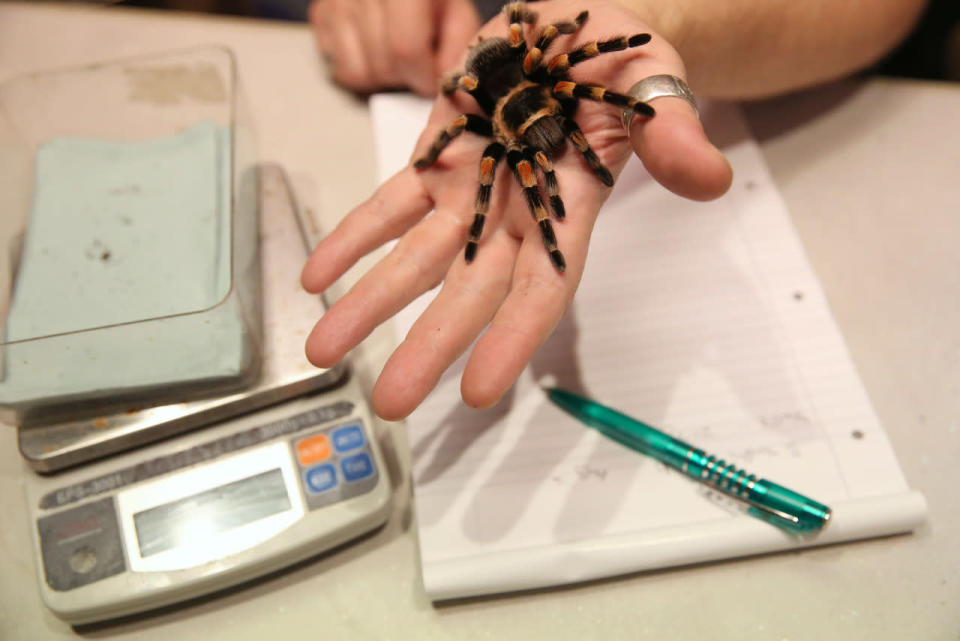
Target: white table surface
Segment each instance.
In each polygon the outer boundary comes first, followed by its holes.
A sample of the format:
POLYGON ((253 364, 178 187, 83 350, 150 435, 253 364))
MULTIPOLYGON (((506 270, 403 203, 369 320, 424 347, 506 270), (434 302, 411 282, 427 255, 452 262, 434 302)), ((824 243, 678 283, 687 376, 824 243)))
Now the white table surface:
MULTIPOLYGON (((927 495, 930 519, 911 535, 649 573, 552 590, 433 606, 420 585, 407 447, 402 424, 379 424, 395 485, 395 511, 385 528, 349 547, 215 597, 110 624, 73 629, 45 610, 39 596, 22 489, 26 469, 18 456, 15 429, 0 424, 0 639, 214 639, 625 639, 848 640, 960 638, 960 381, 960 85, 874 80, 832 86, 745 107, 747 115, 830 302, 857 367, 911 485, 927 495)), ((252 112, 262 160, 281 162, 302 186, 313 186, 318 220, 326 227, 368 195, 374 185, 372 138, 365 104, 329 85, 306 26, 123 9, 0 3, 0 81, 24 72, 215 42, 234 49, 252 112)), ((391 333, 380 329, 355 357, 367 375, 390 353, 391 333)))

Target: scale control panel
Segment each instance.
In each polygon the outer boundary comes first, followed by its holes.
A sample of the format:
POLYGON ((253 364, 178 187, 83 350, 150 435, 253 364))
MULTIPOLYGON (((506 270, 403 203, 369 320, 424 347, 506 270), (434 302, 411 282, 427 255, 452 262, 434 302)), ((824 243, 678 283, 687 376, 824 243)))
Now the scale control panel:
POLYGON ((71 473, 68 483, 59 476, 44 478, 31 498, 36 528, 34 534, 44 599, 55 614, 72 623, 83 623, 144 610, 212 591, 292 563, 349 540, 383 523, 388 515, 390 492, 380 452, 370 429, 371 419, 364 404, 343 400, 329 402, 327 395, 305 398, 126 455, 120 463, 96 473, 96 464, 71 473))

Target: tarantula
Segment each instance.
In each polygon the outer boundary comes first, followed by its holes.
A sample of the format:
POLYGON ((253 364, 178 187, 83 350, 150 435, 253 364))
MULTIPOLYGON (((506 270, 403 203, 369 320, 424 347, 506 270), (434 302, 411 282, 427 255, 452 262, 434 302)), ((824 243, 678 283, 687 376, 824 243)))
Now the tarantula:
POLYGON ((471 114, 461 114, 439 134, 426 154, 413 164, 419 170, 434 163, 444 148, 464 130, 493 139, 482 154, 479 171, 479 186, 475 201, 475 212, 465 249, 465 259, 468 264, 475 258, 489 205, 495 169, 505 153, 507 162, 524 193, 528 207, 536 222, 553 265, 560 273, 566 269, 565 259, 558 248, 553 228, 543 201, 534 165, 542 172, 551 208, 558 221, 566 216, 551 158, 556 157, 568 138, 601 182, 613 186, 613 177, 591 148, 574 118, 580 99, 604 102, 646 117, 652 117, 655 111, 647 104, 597 85, 575 83, 569 78, 569 68, 601 54, 644 45, 652 38, 647 33, 586 43, 574 50, 554 56, 544 65, 544 52, 560 34, 575 34, 589 16, 585 10, 572 20, 541 26, 534 46, 528 49, 523 26, 536 24, 537 14, 520 1, 507 4, 503 10, 509 24, 509 38, 487 38, 470 49, 464 71, 451 74, 441 87, 447 96, 460 89, 471 95, 487 117, 471 114))

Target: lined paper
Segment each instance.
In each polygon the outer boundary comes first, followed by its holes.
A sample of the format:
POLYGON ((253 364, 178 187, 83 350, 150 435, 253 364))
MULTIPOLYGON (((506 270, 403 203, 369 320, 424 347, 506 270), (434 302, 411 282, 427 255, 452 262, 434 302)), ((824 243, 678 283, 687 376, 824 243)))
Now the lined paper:
MULTIPOLYGON (((458 391, 464 358, 444 375, 435 391, 408 419, 424 587, 437 600, 550 586, 645 570, 908 531, 922 521, 927 510, 923 496, 910 490, 857 375, 825 299, 759 151, 735 105, 706 105, 703 118, 733 165, 736 178, 729 194, 711 203, 694 203, 675 196, 654 182, 635 158, 629 162, 598 219, 584 276, 570 311, 504 400, 491 410, 474 410, 463 405, 458 391), (588 395, 753 472, 832 506, 835 515, 825 530, 813 539, 798 539, 752 517, 717 493, 588 429, 546 401, 541 384, 552 384, 588 395)), ((380 177, 384 179, 405 164, 429 111, 429 103, 409 96, 383 95, 372 100, 380 177)), ((431 299, 432 292, 415 301, 395 319, 402 336, 431 299)))

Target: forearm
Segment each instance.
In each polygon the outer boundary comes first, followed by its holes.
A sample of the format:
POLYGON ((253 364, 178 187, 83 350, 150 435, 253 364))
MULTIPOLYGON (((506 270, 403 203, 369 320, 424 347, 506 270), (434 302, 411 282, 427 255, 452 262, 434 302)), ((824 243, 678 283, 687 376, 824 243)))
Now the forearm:
POLYGON ((656 31, 678 49, 686 65, 690 84, 698 94, 713 97, 739 99, 769 96, 840 77, 870 65, 895 46, 911 29, 925 6, 927 0, 866 0, 861 2, 836 0, 678 0, 614 0, 634 11, 656 31))

